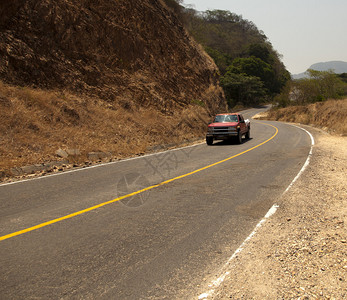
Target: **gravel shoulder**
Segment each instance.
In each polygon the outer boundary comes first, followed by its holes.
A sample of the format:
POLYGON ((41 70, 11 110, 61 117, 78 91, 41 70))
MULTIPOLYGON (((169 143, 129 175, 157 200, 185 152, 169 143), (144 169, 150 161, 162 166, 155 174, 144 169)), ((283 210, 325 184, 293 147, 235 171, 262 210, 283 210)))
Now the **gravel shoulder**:
POLYGON ((213 299, 347 299, 347 234, 346 230, 347 216, 347 137, 333 136, 311 127, 308 130, 315 136, 315 144, 309 166, 288 192, 284 194, 278 202, 279 207, 276 213, 271 217, 258 229, 257 233, 246 245, 230 264, 230 274, 223 282, 213 295, 213 299))

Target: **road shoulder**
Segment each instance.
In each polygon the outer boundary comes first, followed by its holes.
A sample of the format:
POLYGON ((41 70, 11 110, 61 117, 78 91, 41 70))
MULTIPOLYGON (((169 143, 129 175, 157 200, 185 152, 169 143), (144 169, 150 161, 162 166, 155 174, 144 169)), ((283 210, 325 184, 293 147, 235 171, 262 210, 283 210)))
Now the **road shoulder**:
POLYGON ((278 200, 279 209, 258 231, 231 263, 230 268, 230 274, 215 293, 213 299, 347 299, 347 289, 346 275, 347 267, 347 237, 345 225, 347 221, 347 188, 346 184, 347 164, 347 138, 332 135, 310 128, 315 134, 316 143, 310 165, 290 190, 278 200))

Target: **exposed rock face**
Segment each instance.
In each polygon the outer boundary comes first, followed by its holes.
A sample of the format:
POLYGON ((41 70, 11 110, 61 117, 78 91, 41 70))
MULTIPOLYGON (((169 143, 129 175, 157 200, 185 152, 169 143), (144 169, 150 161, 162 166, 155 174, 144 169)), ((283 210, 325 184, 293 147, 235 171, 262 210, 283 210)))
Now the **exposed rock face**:
POLYGON ((11 84, 36 86, 41 88, 58 89, 64 88, 72 91, 101 97, 111 103, 119 103, 125 107, 140 106, 154 106, 163 111, 169 111, 197 100, 202 101, 211 112, 226 108, 223 93, 218 84, 218 70, 214 63, 189 36, 176 17, 165 6, 160 0, 119 0, 115 1, 99 0, 0 0, 0 79, 11 84))

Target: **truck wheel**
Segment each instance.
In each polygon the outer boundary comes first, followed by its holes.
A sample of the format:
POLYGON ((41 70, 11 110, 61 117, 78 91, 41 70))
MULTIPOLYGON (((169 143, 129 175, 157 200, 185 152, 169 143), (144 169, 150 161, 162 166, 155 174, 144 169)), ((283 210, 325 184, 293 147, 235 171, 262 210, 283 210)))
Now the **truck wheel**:
POLYGON ((240 131, 239 130, 237 137, 237 142, 238 144, 242 144, 242 135, 240 131))
POLYGON ((206 141, 207 145, 212 145, 213 143, 213 137, 206 137, 206 141))
POLYGON ((247 140, 250 139, 250 128, 249 128, 245 136, 247 140))

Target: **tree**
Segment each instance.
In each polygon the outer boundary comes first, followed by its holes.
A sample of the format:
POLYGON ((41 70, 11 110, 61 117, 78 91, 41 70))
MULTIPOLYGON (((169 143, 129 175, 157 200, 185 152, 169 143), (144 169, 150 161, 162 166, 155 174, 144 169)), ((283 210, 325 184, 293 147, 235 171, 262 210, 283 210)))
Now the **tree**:
POLYGON ((341 97, 344 93, 343 87, 344 85, 343 81, 331 70, 329 71, 318 71, 310 69, 307 72, 309 78, 304 79, 296 81, 296 85, 305 95, 305 99, 302 101, 309 102, 323 101, 331 98, 335 99, 341 97))
POLYGON ((262 81, 264 86, 267 90, 271 92, 273 91, 274 73, 271 66, 259 58, 252 56, 253 57, 239 58, 235 59, 227 70, 227 72, 238 74, 245 74, 249 76, 258 77, 262 81))
POLYGON ((228 71, 225 75, 221 77, 221 84, 224 90, 229 106, 232 107, 239 103, 248 106, 256 105, 260 104, 264 97, 266 93, 263 82, 259 78, 255 76, 250 76, 246 74, 238 74, 228 71))
POLYGON ((208 22, 216 22, 220 23, 227 22, 235 23, 240 22, 242 18, 238 15, 225 10, 206 10, 203 15, 205 20, 208 22))
POLYGON ((220 72, 223 74, 225 73, 228 67, 232 62, 232 57, 231 57, 225 53, 218 50, 217 48, 205 47, 205 51, 209 54, 219 68, 220 72))
POLYGON ((269 64, 271 64, 273 60, 271 56, 270 50, 269 50, 268 46, 264 43, 257 43, 255 44, 251 44, 249 47, 248 52, 249 56, 253 56, 256 57, 269 64))
POLYGON ((290 81, 278 96, 276 96, 274 100, 279 107, 284 107, 290 105, 304 105, 320 101, 324 101, 328 99, 338 99, 347 95, 347 85, 341 78, 341 76, 336 74, 332 71, 324 71, 308 70, 307 72, 308 78, 290 81))
POLYGON ((223 87, 226 95, 232 93, 233 99, 230 103, 237 102, 234 98, 241 99, 235 94, 242 95, 241 101, 252 102, 251 98, 258 99, 265 96, 271 98, 278 94, 290 79, 290 74, 281 61, 281 57, 274 49, 263 32, 259 30, 253 22, 243 19, 241 16, 226 10, 208 10, 204 12, 195 12, 191 9, 184 9, 182 14, 185 14, 184 25, 197 42, 201 44, 205 50, 214 60, 224 78, 224 83, 223 87), (253 96, 251 91, 247 92, 246 85, 255 87, 255 92, 253 96), (231 78, 236 80, 235 85, 230 82, 231 78), (237 75, 227 75, 227 73, 232 73, 237 75))

